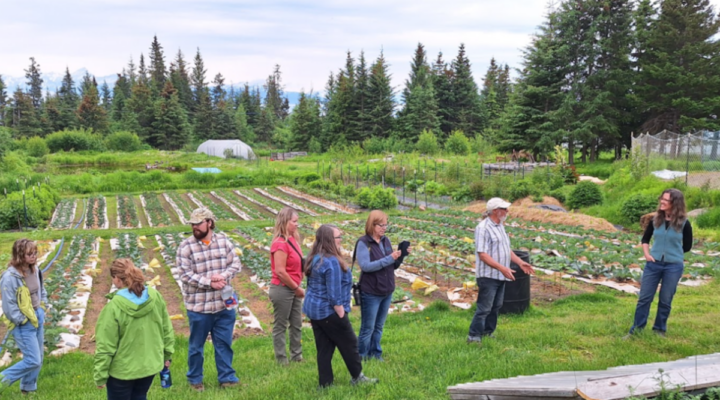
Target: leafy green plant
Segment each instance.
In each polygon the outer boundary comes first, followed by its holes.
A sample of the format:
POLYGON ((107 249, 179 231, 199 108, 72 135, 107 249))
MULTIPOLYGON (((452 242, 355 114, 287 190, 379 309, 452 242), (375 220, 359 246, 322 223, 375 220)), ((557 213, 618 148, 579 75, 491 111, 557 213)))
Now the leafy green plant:
POLYGON ((603 197, 598 185, 589 181, 582 181, 577 184, 570 194, 568 201, 569 206, 574 209, 591 206, 602 203, 603 197))
POLYGON ((626 198, 621 207, 621 214, 630 222, 635 223, 639 222, 640 217, 646 214, 654 211, 657 205, 657 200, 656 196, 638 193, 626 198))
POLYGON ((462 131, 458 130, 454 130, 448 138, 445 143, 445 150, 449 153, 457 155, 467 155, 470 150, 470 143, 467 137, 462 131))
POLYGON ((424 130, 419 136, 415 146, 416 150, 421 153, 431 155, 438 153, 439 149, 438 141, 436 135, 432 131, 428 130, 424 130))
POLYGON ((142 143, 138 136, 134 133, 126 131, 119 131, 108 135, 105 139, 105 144, 108 149, 112 151, 132 152, 137 151, 142 149, 142 143))
POLYGON ((36 136, 29 139, 26 144, 26 150, 28 154, 33 157, 40 157, 44 156, 49 153, 49 149, 45 140, 36 136))
POLYGON ((390 209, 395 207, 398 203, 393 189, 391 188, 383 189, 382 186, 376 186, 372 188, 362 188, 357 195, 357 200, 359 205, 364 208, 373 209, 390 209))
POLYGON ((720 207, 715 207, 702 214, 697 217, 697 221, 698 227, 706 229, 711 228, 720 228, 720 207))

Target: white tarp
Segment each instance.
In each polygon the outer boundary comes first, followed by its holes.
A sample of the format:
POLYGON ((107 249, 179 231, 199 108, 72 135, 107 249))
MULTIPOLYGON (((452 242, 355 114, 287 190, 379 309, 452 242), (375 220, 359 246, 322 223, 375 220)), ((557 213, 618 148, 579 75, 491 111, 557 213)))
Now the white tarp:
POLYGON ((673 171, 665 169, 666 170, 657 171, 653 171, 652 174, 662 179, 664 179, 671 180, 679 177, 683 177, 687 175, 687 173, 683 171, 673 171))
POLYGON ((197 153, 204 153, 213 156, 225 158, 226 149, 231 150, 234 157, 248 159, 253 159, 255 156, 250 146, 239 140, 208 140, 200 145, 197 150, 197 153))

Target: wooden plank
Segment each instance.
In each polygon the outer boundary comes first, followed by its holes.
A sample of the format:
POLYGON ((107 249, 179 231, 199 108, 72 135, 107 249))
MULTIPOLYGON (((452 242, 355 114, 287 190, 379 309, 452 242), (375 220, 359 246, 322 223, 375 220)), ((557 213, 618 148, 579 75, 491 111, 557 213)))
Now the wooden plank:
POLYGON ((533 387, 514 385, 516 387, 494 387, 467 385, 459 385, 448 388, 448 394, 475 394, 520 397, 528 398, 547 397, 562 398, 566 399, 571 398, 576 398, 575 385, 569 385, 565 387, 533 387))
MULTIPOLYGON (((591 380, 578 385, 577 392, 584 400, 618 400, 633 396, 641 396, 652 397, 661 393, 658 381, 660 374, 659 370, 651 373, 644 373, 591 380)), ((662 380, 666 383, 666 387, 678 388, 683 391, 687 391, 720 386, 720 365, 708 365, 681 369, 667 370, 662 373, 662 380)))

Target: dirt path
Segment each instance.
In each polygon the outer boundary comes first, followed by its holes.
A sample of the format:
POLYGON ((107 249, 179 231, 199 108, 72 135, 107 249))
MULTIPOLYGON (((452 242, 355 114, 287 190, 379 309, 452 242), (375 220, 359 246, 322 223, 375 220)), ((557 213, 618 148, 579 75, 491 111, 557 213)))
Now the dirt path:
POLYGON ((133 202, 135 206, 137 211, 138 219, 143 227, 148 227, 149 225, 146 215, 145 211, 140 200, 139 196, 133 196, 133 202))
MULTIPOLYGON (((187 314, 184 305, 181 291, 171 274, 170 268, 165 265, 162 256, 151 248, 158 246, 157 241, 154 238, 146 240, 146 248, 150 248, 145 253, 149 261, 156 257, 164 266, 157 270, 156 274, 160 276, 160 285, 155 288, 162 296, 166 303, 168 312, 170 316, 177 315, 181 315, 185 318, 171 321, 176 335, 189 336, 189 325, 187 321, 187 314)), ((155 274, 146 274, 146 279, 150 279, 154 278, 155 274)))
POLYGON ((107 214, 109 226, 109 229, 114 229, 118 228, 117 218, 120 211, 118 208, 117 196, 114 195, 105 197, 106 201, 107 214))
POLYGON ((174 210, 162 195, 163 194, 155 193, 160 203, 165 211, 172 222, 172 225, 180 225, 181 223, 179 218, 177 214, 174 210))
MULTIPOLYGON (((260 289, 255 283, 251 282, 250 277, 252 273, 246 269, 236 276, 232 283, 235 289, 243 299, 247 300, 247 306, 261 323, 266 332, 270 331, 273 319, 271 302, 267 294, 260 289)), ((241 335, 254 334, 263 334, 259 332, 252 331, 250 332, 240 332, 241 335)))
POLYGON ((235 214, 235 212, 230 209, 226 204, 215 197, 206 192, 207 193, 200 193, 203 195, 201 198, 197 198, 204 204, 207 204, 211 202, 217 206, 224 210, 234 218, 234 220, 241 220, 240 217, 235 214))
POLYGON ((110 271, 110 266, 113 259, 113 254, 108 240, 101 245, 101 250, 99 256, 101 261, 96 267, 102 270, 93 281, 92 292, 88 304, 83 325, 84 336, 81 337, 80 350, 93 355, 95 351, 95 343, 94 339, 96 322, 102 309, 107 303, 105 296, 109 293, 112 286, 110 271))
POLYGON ((695 187, 701 187, 707 183, 710 189, 720 189, 720 171, 716 171, 714 172, 709 172, 691 173, 688 177, 688 185, 695 187))

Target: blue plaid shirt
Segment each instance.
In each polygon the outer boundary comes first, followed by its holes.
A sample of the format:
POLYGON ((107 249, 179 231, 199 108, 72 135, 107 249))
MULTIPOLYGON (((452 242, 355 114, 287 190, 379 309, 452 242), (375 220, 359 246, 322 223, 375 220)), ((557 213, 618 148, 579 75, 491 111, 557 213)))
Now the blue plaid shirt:
POLYGON ((320 257, 316 255, 313 259, 310 268, 312 268, 312 273, 307 279, 307 288, 303 305, 303 313, 307 315, 311 320, 321 320, 327 318, 336 312, 333 307, 336 305, 342 305, 346 313, 350 312, 350 304, 352 280, 352 274, 351 270, 343 272, 337 259, 333 256, 325 257, 321 264, 319 259, 320 257))

